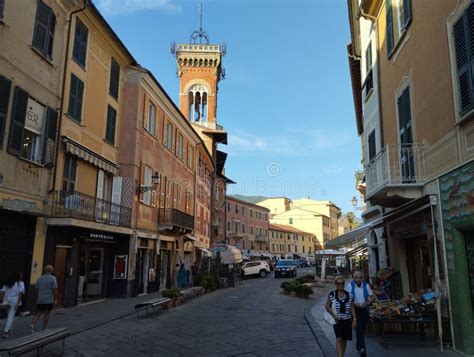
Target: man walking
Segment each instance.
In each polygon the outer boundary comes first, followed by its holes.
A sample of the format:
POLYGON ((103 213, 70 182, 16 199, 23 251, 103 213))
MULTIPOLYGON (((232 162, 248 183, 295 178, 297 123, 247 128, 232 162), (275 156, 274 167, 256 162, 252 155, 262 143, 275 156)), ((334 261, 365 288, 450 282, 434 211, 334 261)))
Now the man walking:
POLYGON ((356 345, 357 349, 361 356, 365 356, 366 354, 365 337, 369 316, 368 306, 374 298, 373 293, 369 285, 363 279, 363 274, 359 271, 355 271, 353 275, 353 279, 347 286, 345 290, 352 294, 354 300, 354 304, 356 315, 355 319, 356 323, 356 338, 357 340, 356 345))
POLYGON ((56 278, 52 274, 54 269, 52 265, 47 265, 44 269, 44 274, 38 279, 36 283, 36 287, 38 295, 37 300, 37 310, 36 315, 33 316, 32 323, 30 326, 32 332, 34 332, 34 327, 36 323, 41 317, 43 314, 43 330, 47 329, 50 313, 53 307, 57 302, 57 282, 56 278))

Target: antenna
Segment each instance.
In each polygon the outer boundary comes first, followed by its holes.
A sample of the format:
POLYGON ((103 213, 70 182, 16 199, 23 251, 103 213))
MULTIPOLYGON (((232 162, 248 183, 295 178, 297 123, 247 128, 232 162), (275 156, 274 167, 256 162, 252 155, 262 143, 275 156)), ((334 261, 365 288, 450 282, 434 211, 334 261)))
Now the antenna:
POLYGON ((208 34, 204 31, 202 27, 203 17, 203 8, 202 1, 201 1, 199 6, 199 10, 200 24, 199 30, 195 31, 191 34, 190 41, 191 44, 202 44, 204 39, 206 44, 209 44, 209 38, 208 34))

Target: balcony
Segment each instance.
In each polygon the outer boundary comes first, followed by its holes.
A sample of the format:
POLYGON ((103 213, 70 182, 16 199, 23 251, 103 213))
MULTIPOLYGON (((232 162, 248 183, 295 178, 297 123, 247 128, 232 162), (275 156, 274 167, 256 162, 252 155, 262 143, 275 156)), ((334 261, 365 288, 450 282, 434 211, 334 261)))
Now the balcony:
POLYGON ((64 217, 80 219, 118 226, 131 227, 131 208, 119 205, 110 201, 97 198, 80 192, 72 191, 68 192, 62 191, 54 191, 51 196, 51 217, 64 217))
POLYGON ((256 235, 256 241, 259 242, 266 242, 268 241, 268 237, 264 235, 256 235))
POLYGON ((158 223, 158 227, 160 231, 166 230, 173 233, 188 233, 194 230, 194 217, 177 209, 171 208, 160 208, 159 211, 158 223))
POLYGON ((372 204, 377 204, 386 207, 395 207, 409 200, 421 197, 421 189, 426 181, 424 151, 424 146, 421 144, 406 144, 401 146, 395 145, 387 145, 369 164, 366 169, 366 199, 371 201, 372 204))
POLYGON ((365 173, 364 171, 355 171, 355 178, 356 186, 355 184, 356 189, 360 192, 363 197, 365 197, 366 192, 365 173))

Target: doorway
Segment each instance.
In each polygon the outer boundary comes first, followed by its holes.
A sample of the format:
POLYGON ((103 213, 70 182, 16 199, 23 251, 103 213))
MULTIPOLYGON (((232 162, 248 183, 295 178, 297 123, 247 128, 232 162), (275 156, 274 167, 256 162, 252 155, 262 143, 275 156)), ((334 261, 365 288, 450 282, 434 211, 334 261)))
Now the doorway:
POLYGON ((87 281, 86 279, 87 287, 87 297, 97 297, 102 295, 103 286, 104 268, 104 248, 98 248, 94 247, 89 249, 87 269, 87 281))
POLYGON ((70 248, 72 247, 66 246, 56 246, 54 264, 54 274, 57 280, 58 287, 57 292, 57 300, 58 306, 64 306, 65 295, 66 283, 66 277, 67 277, 70 253, 70 248))

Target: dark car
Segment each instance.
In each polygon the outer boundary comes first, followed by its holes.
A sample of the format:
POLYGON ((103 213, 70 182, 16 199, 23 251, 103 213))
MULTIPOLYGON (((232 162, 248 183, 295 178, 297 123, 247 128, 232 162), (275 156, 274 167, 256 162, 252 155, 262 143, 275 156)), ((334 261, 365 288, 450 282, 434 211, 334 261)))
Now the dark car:
POLYGON ((296 265, 298 268, 307 267, 308 265, 307 261, 304 259, 295 259, 294 261, 296 265))
POLYGON ((296 277, 297 273, 297 267, 294 261, 289 259, 281 259, 279 260, 278 260, 276 265, 274 269, 275 278, 284 277, 296 277))

